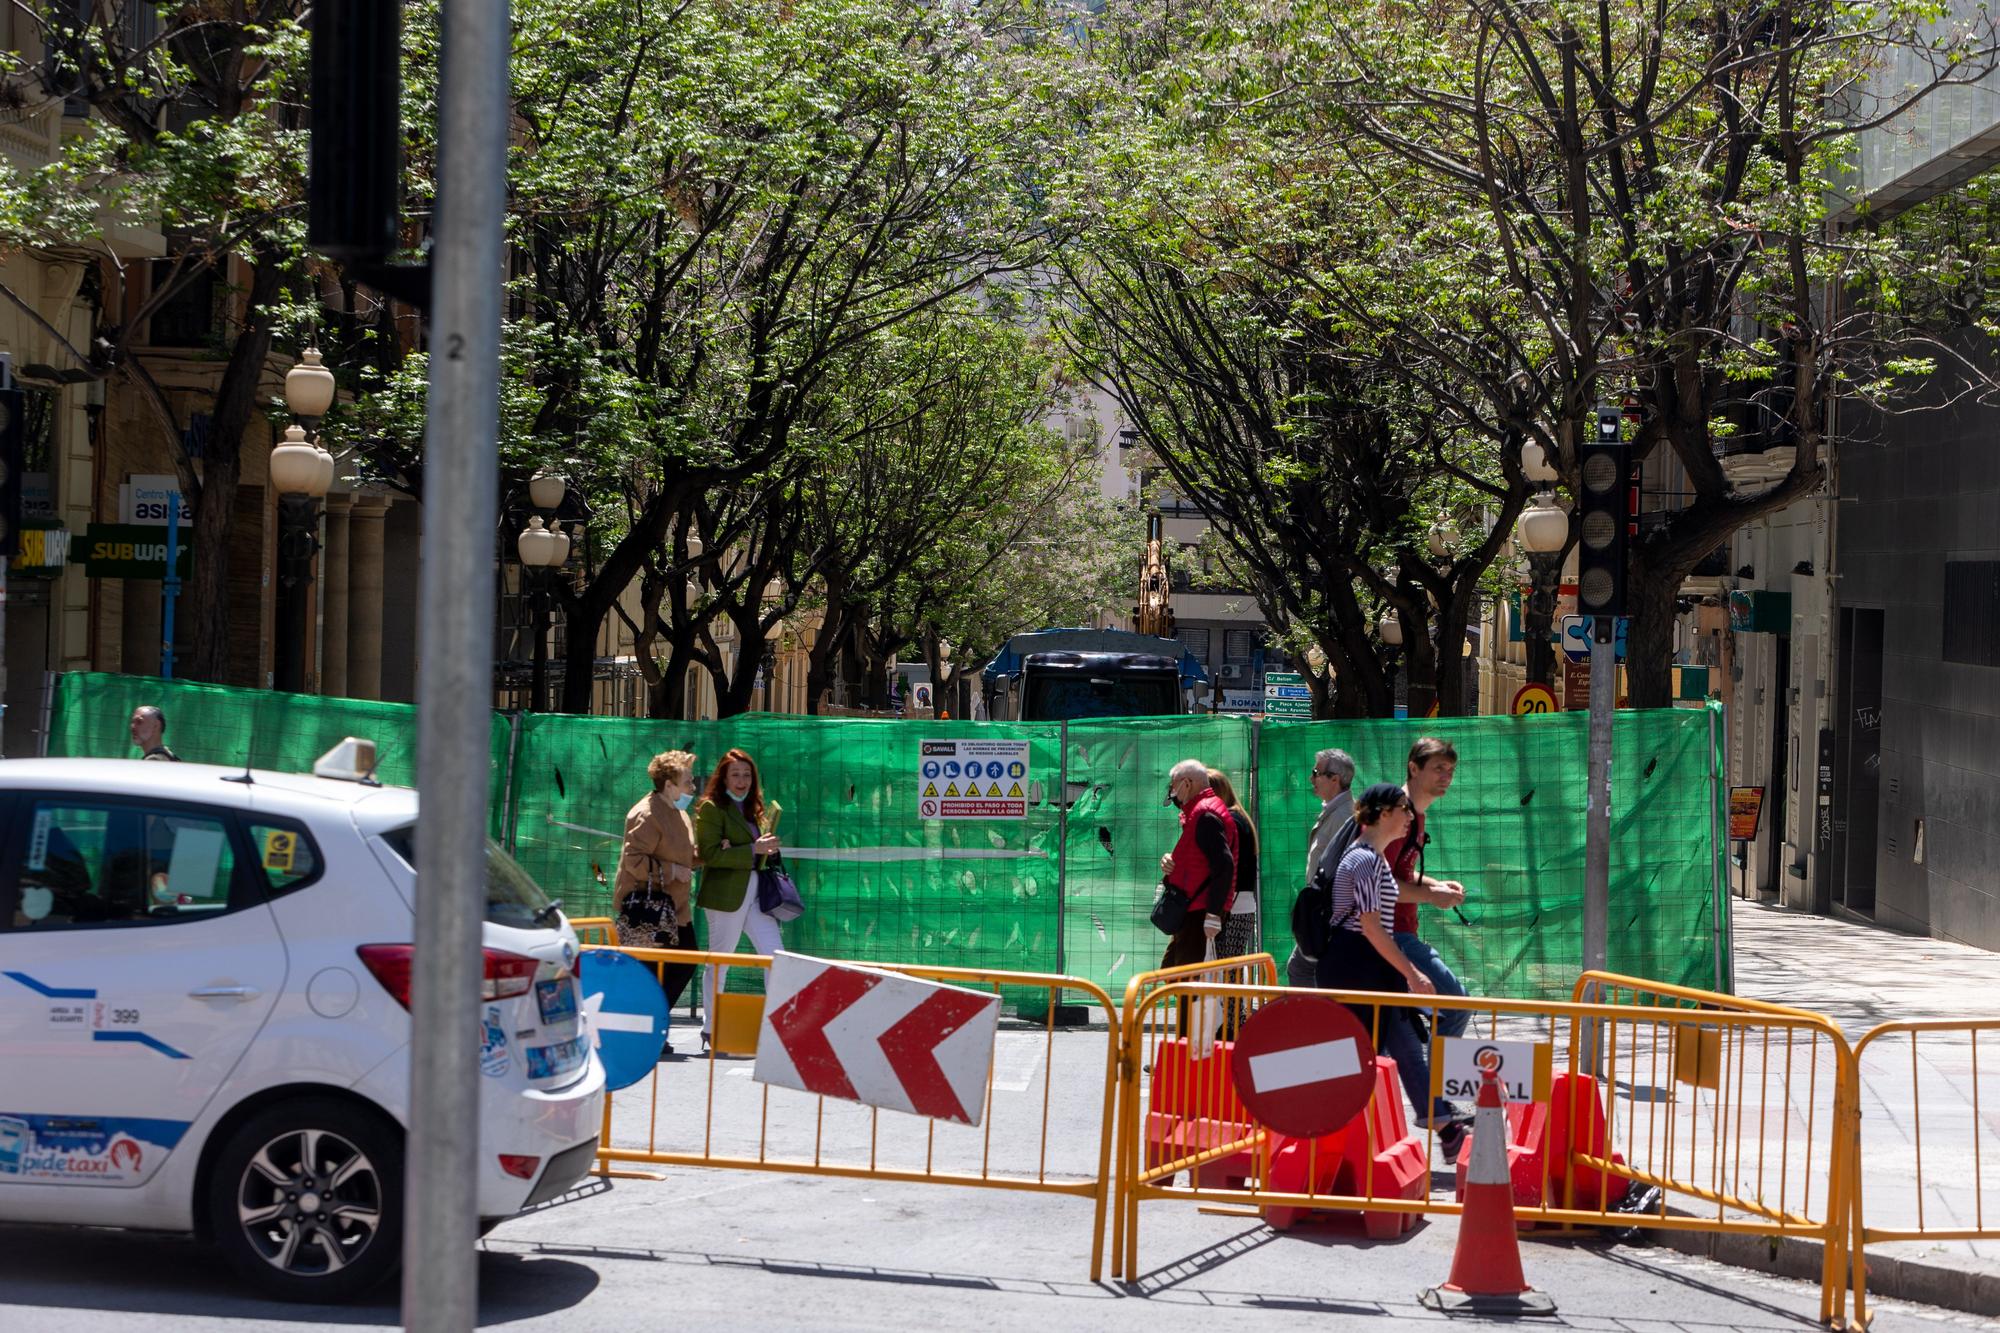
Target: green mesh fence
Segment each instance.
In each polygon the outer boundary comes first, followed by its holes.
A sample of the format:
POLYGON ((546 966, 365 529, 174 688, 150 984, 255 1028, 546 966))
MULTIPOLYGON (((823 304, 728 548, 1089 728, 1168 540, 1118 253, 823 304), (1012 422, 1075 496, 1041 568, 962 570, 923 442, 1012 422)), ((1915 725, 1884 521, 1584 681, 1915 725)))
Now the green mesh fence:
MULTIPOLYGON (((1356 789, 1376 781, 1404 782, 1409 746, 1423 734, 1450 739, 1459 756, 1454 784, 1427 814, 1426 873, 1465 884, 1468 898, 1460 912, 1421 907, 1421 930, 1474 995, 1532 997, 1567 995, 1581 968, 1587 713, 1537 716, 1265 725, 1261 733, 1259 808, 1264 848, 1264 939, 1280 957, 1290 951, 1289 910, 1303 876, 1306 843, 1319 806, 1308 779, 1317 750, 1344 749, 1357 761, 1356 789)), ((1660 710, 1615 714, 1608 962, 1612 971, 1709 989, 1716 985, 1715 895, 1720 711, 1660 710)))
MULTIPOLYGON (((377 744, 377 780, 390 785, 415 785, 417 714, 413 705, 306 695, 106 673, 66 673, 59 678, 53 701, 48 752, 53 756, 137 758, 127 730, 131 710, 142 704, 158 705, 166 716, 166 744, 184 761, 308 773, 314 761, 348 735, 371 739, 377 744)), ((488 779, 494 832, 500 831, 510 722, 495 714, 488 779)))
MULTIPOLYGON (((1409 744, 1424 733, 1449 738, 1461 756, 1453 789, 1431 809, 1427 871, 1468 886, 1463 914, 1422 908, 1422 928, 1475 995, 1566 997, 1581 965, 1586 716, 1273 724, 1210 716, 1045 724, 976 724, 748 715, 716 723, 496 714, 490 778, 496 832, 573 916, 607 914, 625 811, 649 789, 645 763, 661 749, 693 750, 704 773, 732 746, 758 758, 768 796, 783 807, 779 830, 809 911, 784 929, 788 947, 823 956, 1077 974, 1118 995, 1132 974, 1156 966, 1166 943, 1148 920, 1160 859, 1177 836, 1177 812, 1162 803, 1167 771, 1190 756, 1226 771, 1257 816, 1262 854, 1263 945, 1282 960, 1290 949, 1289 916, 1317 803, 1307 778, 1318 749, 1341 747, 1358 761, 1358 783, 1402 779, 1409 744), (1025 741, 1023 819, 925 819, 926 740, 1025 741)), ((1697 987, 1727 986, 1727 938, 1718 941, 1713 899, 1719 868, 1721 713, 1717 708, 1617 714, 1609 963, 1614 970, 1697 987)), ((186 759, 301 771, 345 734, 370 736, 381 745, 383 782, 413 782, 415 721, 412 707, 116 676, 65 675, 56 693, 51 754, 131 755, 125 720, 139 702, 166 709, 170 744, 186 759)), ((757 974, 733 968, 730 988, 756 984, 757 974)))
MULTIPOLYGON (((517 858, 575 914, 608 914, 625 812, 651 789, 644 770, 652 754, 672 748, 693 751, 704 780, 726 749, 741 748, 757 759, 766 799, 781 806, 778 834, 809 910, 785 928, 786 946, 821 956, 1011 970, 1055 970, 1060 957, 1057 848, 1058 726, 810 719, 779 715, 746 715, 723 722, 673 722, 523 714, 517 751, 513 836, 517 858), (1027 741, 1026 771, 1020 778, 1025 819, 923 820, 923 741, 961 739, 1027 741)), ((762 975, 737 968, 729 976, 730 989, 755 988, 762 975)))
POLYGON ((1159 966, 1167 942, 1148 919, 1160 876, 1159 860, 1179 836, 1179 813, 1164 800, 1168 772, 1181 759, 1196 758, 1227 773, 1247 807, 1252 804, 1251 773, 1256 730, 1248 720, 1224 715, 1072 722, 1067 728, 1065 787, 1073 802, 1067 816, 1064 907, 1064 971, 1096 982, 1118 998, 1131 975, 1159 966))

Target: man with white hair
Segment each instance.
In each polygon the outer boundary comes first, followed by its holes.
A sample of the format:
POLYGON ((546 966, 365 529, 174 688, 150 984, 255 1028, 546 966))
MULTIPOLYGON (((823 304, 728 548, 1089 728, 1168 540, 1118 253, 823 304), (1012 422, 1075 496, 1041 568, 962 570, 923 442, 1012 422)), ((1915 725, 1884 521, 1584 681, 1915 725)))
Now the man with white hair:
POLYGON ((1188 911, 1179 929, 1174 932, 1161 964, 1164 969, 1204 961, 1208 941, 1220 933, 1234 896, 1239 831, 1220 798, 1212 789, 1204 761, 1187 758, 1173 766, 1168 778, 1167 801, 1180 809, 1181 834, 1173 850, 1161 857, 1163 888, 1176 888, 1188 897, 1188 911))
POLYGON ((165 721, 163 711, 155 705, 139 705, 133 710, 128 725, 130 738, 134 746, 140 749, 144 760, 168 762, 178 762, 178 756, 164 744, 165 721))
MULTIPOLYGON (((1352 790, 1356 768, 1353 758, 1340 749, 1328 748, 1317 752, 1310 778, 1313 791, 1323 802, 1310 835, 1305 864, 1305 884, 1309 886, 1323 869, 1329 885, 1338 861, 1337 855, 1328 863, 1327 858, 1343 828, 1353 817, 1352 790)), ((1309 987, 1316 985, 1317 960, 1295 944, 1286 966, 1288 985, 1309 987)))

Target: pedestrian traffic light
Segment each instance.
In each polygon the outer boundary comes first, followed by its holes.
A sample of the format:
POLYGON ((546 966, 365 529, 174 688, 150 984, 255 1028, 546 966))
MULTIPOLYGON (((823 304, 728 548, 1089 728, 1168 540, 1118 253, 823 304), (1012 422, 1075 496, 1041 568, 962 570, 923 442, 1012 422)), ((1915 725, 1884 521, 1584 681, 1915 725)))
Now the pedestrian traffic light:
POLYGON ((1595 435, 1578 451, 1581 493, 1578 497, 1579 535, 1578 613, 1599 618, 1595 629, 1600 640, 1609 641, 1615 617, 1625 614, 1627 539, 1636 514, 1629 454, 1623 438, 1621 411, 1616 406, 1602 405, 1597 409, 1595 435))
POLYGON ((18 388, 0 389, 0 557, 11 558, 18 554, 23 513, 22 475, 25 465, 25 393, 18 388))

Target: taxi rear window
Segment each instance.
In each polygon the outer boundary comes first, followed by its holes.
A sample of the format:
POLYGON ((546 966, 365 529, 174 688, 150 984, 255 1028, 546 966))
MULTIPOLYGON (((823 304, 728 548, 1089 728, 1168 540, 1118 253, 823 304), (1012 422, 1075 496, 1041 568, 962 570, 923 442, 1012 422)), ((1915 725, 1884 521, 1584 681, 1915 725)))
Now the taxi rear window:
MULTIPOLYGON (((544 915, 552 900, 526 870, 491 839, 486 841, 486 919, 496 924, 518 927, 554 926, 553 914, 544 915)), ((416 866, 415 825, 407 825, 382 834, 383 839, 413 872, 416 866)))

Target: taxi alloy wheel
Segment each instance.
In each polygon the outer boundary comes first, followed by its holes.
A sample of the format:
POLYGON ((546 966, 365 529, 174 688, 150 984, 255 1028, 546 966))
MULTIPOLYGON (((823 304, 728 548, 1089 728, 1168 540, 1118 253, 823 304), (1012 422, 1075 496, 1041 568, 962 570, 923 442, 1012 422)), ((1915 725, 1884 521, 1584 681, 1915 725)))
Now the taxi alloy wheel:
POLYGON ((361 1109, 328 1100, 310 1099, 260 1112, 238 1131, 218 1160, 211 1186, 211 1230, 241 1275, 270 1294, 285 1299, 322 1301, 343 1299, 374 1287, 396 1269, 401 1255, 402 1135, 361 1109))
POLYGON ((338 1272, 366 1250, 379 1230, 384 1202, 379 1171, 365 1153, 345 1137, 323 1130, 307 1128, 281 1134, 254 1153, 238 1184, 237 1218, 256 1253, 267 1263, 287 1274, 314 1276, 338 1272))

